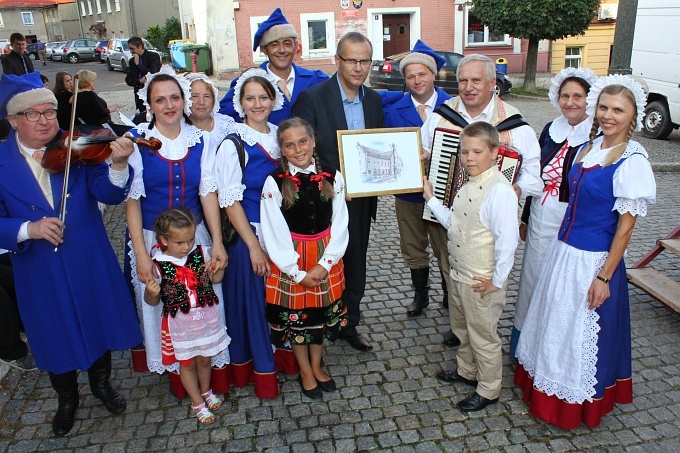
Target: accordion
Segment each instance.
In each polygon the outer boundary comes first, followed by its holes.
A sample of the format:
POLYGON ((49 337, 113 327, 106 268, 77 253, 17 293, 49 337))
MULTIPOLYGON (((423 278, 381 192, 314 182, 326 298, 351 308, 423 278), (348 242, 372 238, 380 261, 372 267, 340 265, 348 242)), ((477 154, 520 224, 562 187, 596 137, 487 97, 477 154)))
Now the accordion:
MULTIPOLYGON (((457 192, 468 180, 468 175, 463 167, 459 151, 460 145, 459 137, 460 131, 441 128, 436 128, 434 134, 431 157, 428 169, 428 180, 432 183, 434 196, 441 201, 449 209, 457 192)), ((522 156, 516 148, 506 145, 500 145, 498 155, 498 169, 512 185, 516 180, 521 167, 522 156)), ((439 222, 429 208, 425 205, 422 218, 428 221, 439 222)))

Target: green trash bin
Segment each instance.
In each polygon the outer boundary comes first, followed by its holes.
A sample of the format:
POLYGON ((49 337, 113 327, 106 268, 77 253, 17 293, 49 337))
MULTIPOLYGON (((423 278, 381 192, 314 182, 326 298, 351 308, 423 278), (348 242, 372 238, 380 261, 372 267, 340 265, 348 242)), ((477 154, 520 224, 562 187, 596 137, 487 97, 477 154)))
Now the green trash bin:
POLYGON ((182 49, 185 55, 186 70, 190 72, 192 71, 192 54, 197 53, 196 63, 198 72, 204 72, 210 76, 212 71, 209 46, 206 44, 185 44, 182 49))

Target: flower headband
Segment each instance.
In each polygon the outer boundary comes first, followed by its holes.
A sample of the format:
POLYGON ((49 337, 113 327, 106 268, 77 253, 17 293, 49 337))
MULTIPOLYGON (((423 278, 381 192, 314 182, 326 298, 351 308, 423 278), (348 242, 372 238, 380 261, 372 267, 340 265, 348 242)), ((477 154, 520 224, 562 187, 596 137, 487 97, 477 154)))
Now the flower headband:
POLYGON ((212 111, 213 115, 218 113, 220 107, 219 104, 218 89, 213 82, 209 77, 202 73, 188 73, 184 76, 189 82, 191 87, 195 81, 200 81, 204 82, 212 89, 214 98, 214 103, 212 111))
POLYGON ((597 82, 592 86, 587 98, 587 102, 586 113, 592 116, 595 114, 599 97, 602 91, 606 86, 613 85, 621 85, 629 89, 634 95, 637 113, 635 132, 642 130, 642 121, 644 116, 647 97, 641 85, 630 76, 628 75, 613 74, 599 78, 597 82))
POLYGON ((253 68, 245 71, 238 79, 234 88, 233 103, 234 109, 242 119, 246 116, 240 101, 240 96, 242 88, 246 80, 255 76, 259 76, 268 80, 272 85, 276 94, 274 105, 272 111, 280 110, 283 106, 284 101, 283 95, 278 87, 277 83, 270 74, 260 68, 253 68))
POLYGON ((146 75, 147 80, 143 88, 139 90, 138 95, 143 102, 146 108, 146 120, 150 122, 153 116, 147 99, 148 97, 148 89, 153 79, 162 74, 172 76, 178 83, 184 95, 184 112, 188 117, 191 113, 190 109, 192 102, 190 98, 190 83, 186 78, 177 76, 174 70, 168 65, 163 65, 158 73, 150 73, 146 75))
POLYGON ((551 80, 551 85, 549 89, 549 98, 552 105, 559 110, 561 109, 559 103, 559 94, 560 88, 564 81, 568 78, 574 77, 582 79, 588 83, 592 87, 598 79, 598 77, 590 68, 564 68, 556 75, 551 80))

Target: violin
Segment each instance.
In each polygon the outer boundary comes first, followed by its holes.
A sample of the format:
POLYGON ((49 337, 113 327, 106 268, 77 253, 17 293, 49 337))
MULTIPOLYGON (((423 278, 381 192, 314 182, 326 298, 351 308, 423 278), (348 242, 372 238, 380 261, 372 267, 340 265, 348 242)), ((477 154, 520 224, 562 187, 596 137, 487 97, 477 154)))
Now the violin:
MULTIPOLYGON (((79 162, 87 165, 97 165, 105 161, 111 155, 112 150, 109 144, 119 138, 109 129, 103 128, 87 135, 74 131, 72 142, 72 149, 69 166, 79 162)), ((57 134, 47 145, 40 165, 51 173, 59 173, 65 171, 69 145, 70 131, 64 131, 57 134)), ((123 136, 141 146, 156 151, 161 148, 162 142, 156 138, 147 139, 142 137, 123 136)))

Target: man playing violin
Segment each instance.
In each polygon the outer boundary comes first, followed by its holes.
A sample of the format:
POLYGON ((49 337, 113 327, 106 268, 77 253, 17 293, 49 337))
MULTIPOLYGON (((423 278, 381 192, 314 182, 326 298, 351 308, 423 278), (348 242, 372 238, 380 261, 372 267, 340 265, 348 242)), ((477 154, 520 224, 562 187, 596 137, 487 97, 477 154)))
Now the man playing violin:
POLYGON ((120 138, 111 143, 111 164, 86 165, 77 162, 71 166, 67 184, 68 216, 59 218, 65 172, 50 173, 40 165, 42 154, 53 152, 44 148, 60 131, 56 117, 57 101, 52 92, 44 87, 37 72, 20 76, 4 75, 0 78, 0 119, 7 117, 12 127, 8 139, 0 144, 0 247, 10 250, 14 271, 19 310, 37 367, 48 372, 52 386, 58 394, 58 408, 51 425, 56 436, 64 436, 71 430, 79 403, 77 370, 87 370, 92 394, 102 401, 109 413, 120 414, 127 408, 124 398, 113 389, 109 381, 111 370, 111 350, 126 350, 142 341, 133 303, 114 252, 109 241, 97 203, 116 204, 124 201, 133 174, 127 159, 134 149, 131 140, 120 138))

